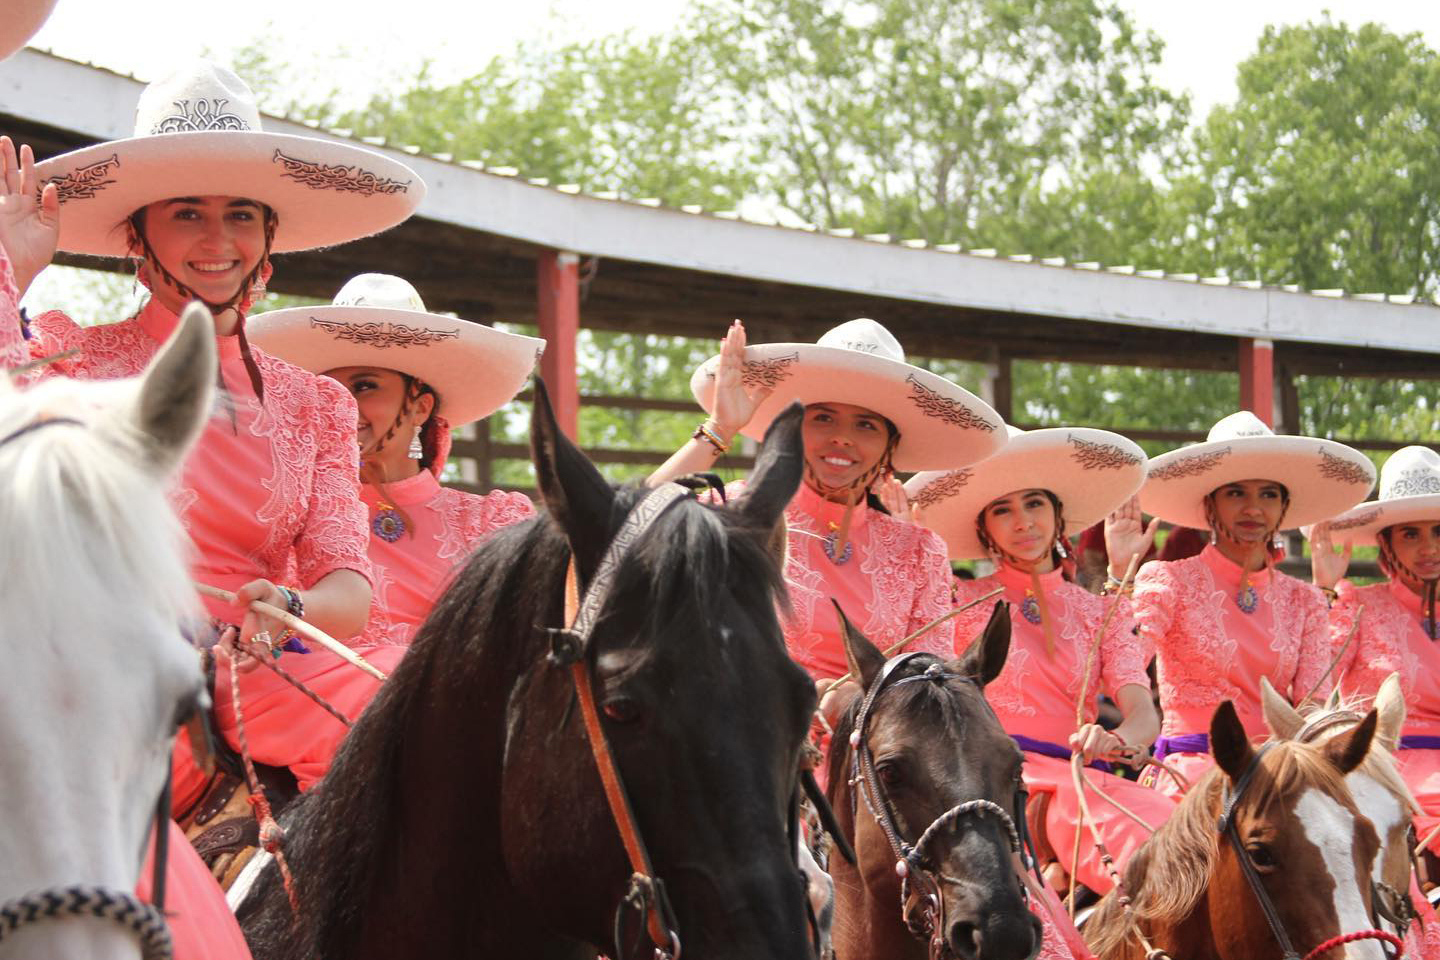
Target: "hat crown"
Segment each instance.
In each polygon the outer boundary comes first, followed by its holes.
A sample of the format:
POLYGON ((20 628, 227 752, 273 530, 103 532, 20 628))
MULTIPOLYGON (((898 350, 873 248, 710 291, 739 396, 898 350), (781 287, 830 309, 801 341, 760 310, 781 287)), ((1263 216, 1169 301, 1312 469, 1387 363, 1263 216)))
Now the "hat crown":
POLYGON ((342 287, 333 300, 334 306, 359 306, 422 312, 428 312, 417 290, 406 280, 397 276, 375 273, 367 273, 355 276, 342 287))
POLYGON ((166 76, 149 84, 141 94, 136 111, 135 136, 140 137, 173 133, 246 131, 257 132, 261 130, 260 114, 255 95, 247 83, 232 71, 205 60, 195 60, 181 66, 166 76))
POLYGON ((1394 453, 1386 462, 1381 471, 1379 500, 1389 500, 1405 497, 1440 494, 1440 454, 1424 446, 1408 446, 1394 453))
POLYGON ((1253 437, 1267 437, 1274 436, 1273 431, 1251 411, 1239 411, 1220 420, 1211 428, 1207 436, 1207 442, 1211 442, 1253 437))
POLYGON ((816 345, 848 350, 881 357, 904 363, 905 355, 898 341, 883 325, 870 318, 857 318, 834 327, 819 338, 816 345))

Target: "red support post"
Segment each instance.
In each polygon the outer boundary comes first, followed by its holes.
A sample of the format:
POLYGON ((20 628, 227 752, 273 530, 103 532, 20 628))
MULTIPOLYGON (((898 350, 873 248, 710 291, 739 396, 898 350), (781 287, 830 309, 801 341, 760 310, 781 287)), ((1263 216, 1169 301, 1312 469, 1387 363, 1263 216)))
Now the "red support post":
POLYGON ((1249 410, 1265 423, 1273 428, 1275 423, 1274 345, 1272 341, 1262 339, 1240 338, 1239 345, 1240 409, 1249 410))
POLYGON ((577 439, 579 400, 576 344, 579 326, 579 256, 574 253, 543 249, 537 257, 537 312, 539 335, 548 342, 541 361, 541 375, 545 382, 560 428, 573 440, 577 439))

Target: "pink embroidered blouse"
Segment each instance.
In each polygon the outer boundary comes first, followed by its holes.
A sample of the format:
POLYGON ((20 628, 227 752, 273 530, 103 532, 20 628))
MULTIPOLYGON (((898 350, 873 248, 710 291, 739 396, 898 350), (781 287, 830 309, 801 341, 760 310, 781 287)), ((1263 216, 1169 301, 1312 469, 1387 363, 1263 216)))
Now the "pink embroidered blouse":
MULTIPOLYGON (((384 502, 400 507, 410 520, 410 528, 392 543, 371 531, 368 553, 374 568, 374 594, 369 621, 353 645, 408 645, 448 581, 482 538, 501 528, 534 515, 534 507, 524 494, 497 491, 481 496, 441 486, 433 472, 424 469, 416 476, 384 485, 384 502)), ((373 519, 379 506, 380 492, 368 484, 361 487, 361 497, 373 519)))
POLYGON ((1329 681, 1321 683, 1332 659, 1326 605, 1318 588, 1277 571, 1264 570, 1248 574, 1259 603, 1248 615, 1236 603, 1243 571, 1211 544, 1196 556, 1176 561, 1152 561, 1139 569, 1132 600, 1135 619, 1150 651, 1156 654, 1164 736, 1209 732, 1211 715, 1222 700, 1231 699, 1246 730, 1254 737, 1266 734, 1260 703, 1259 678, 1264 675, 1280 693, 1297 700, 1318 687, 1318 694, 1328 693, 1329 681))
POLYGON ((1421 598, 1396 580, 1357 588, 1344 579, 1337 586, 1338 598, 1330 612, 1331 640, 1337 653, 1346 641, 1358 615, 1359 626, 1338 670, 1345 693, 1373 698, 1385 677, 1398 670, 1407 710, 1403 733, 1409 735, 1440 736, 1440 644, 1428 638, 1421 626, 1421 598))
MULTIPOLYGON (((1038 577, 1053 621, 1054 653, 1047 652, 1043 628, 1023 615, 1023 606, 1032 587, 1030 575, 1003 564, 995 574, 973 581, 957 581, 956 606, 964 605, 1003 587, 1002 596, 975 606, 957 616, 957 653, 962 652, 984 628, 998 599, 1010 603, 1012 632, 1008 658, 1000 675, 984 691, 1006 732, 1065 746, 1075 729, 1075 709, 1087 663, 1109 601, 1065 580, 1058 569, 1038 577)), ((1136 635, 1128 603, 1123 598, 1094 654, 1086 689, 1087 719, 1094 719, 1097 694, 1103 690, 1113 695, 1127 683, 1149 688, 1144 645, 1136 635)))
MULTIPOLYGON (((821 497, 804 483, 785 512, 789 528, 785 575, 793 613, 783 624, 787 647, 792 657, 816 679, 842 677, 848 670, 838 618, 830 601, 836 599, 854 625, 882 650, 946 613, 951 607, 950 583, 952 576, 942 540, 932 531, 862 506, 854 511, 850 527, 851 559, 838 565, 826 554, 825 541, 842 518, 845 507, 821 497)), ((954 656, 954 621, 947 621, 914 642, 907 650, 933 652, 948 658, 954 656)))
MULTIPOLYGON (((253 349, 266 392, 263 408, 254 394, 240 354, 238 337, 217 337, 222 376, 234 404, 233 418, 222 402, 184 466, 170 497, 197 549, 191 571, 199 581, 232 591, 259 576, 285 583, 287 571, 293 571, 305 590, 336 569, 351 569, 370 579, 371 569, 366 554, 367 516, 359 498, 355 399, 337 382, 312 374, 253 349)), ((176 316, 153 298, 133 319, 84 328, 62 313, 51 311, 32 320, 28 343, 22 337, 9 260, 0 260, 0 358, 7 366, 77 348, 78 355, 45 367, 43 372, 99 381, 139 374, 178 323, 176 316)), ((225 603, 204 599, 212 615, 233 620, 233 613, 225 603)))

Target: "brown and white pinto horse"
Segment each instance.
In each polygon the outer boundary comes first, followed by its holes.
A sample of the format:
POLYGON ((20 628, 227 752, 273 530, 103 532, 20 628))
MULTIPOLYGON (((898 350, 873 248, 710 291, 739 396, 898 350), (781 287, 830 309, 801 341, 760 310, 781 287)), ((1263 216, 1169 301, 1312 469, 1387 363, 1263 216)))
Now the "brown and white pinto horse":
MULTIPOLYGON (((1136 933, 1137 923, 1153 945, 1173 957, 1243 960, 1286 956, 1282 936, 1296 956, 1310 957, 1316 948, 1344 934, 1367 931, 1374 927, 1371 874, 1381 844, 1374 827, 1356 806, 1343 778, 1364 763, 1378 723, 1373 710, 1354 728, 1318 745, 1275 740, 1257 752, 1249 741, 1231 703, 1221 703, 1212 720, 1210 737, 1218 767, 1196 783, 1174 814, 1134 856, 1125 871, 1125 885, 1134 905, 1128 916, 1115 890, 1106 896, 1084 929, 1087 940, 1101 960, 1142 960, 1147 954, 1136 933), (1240 791, 1231 815, 1249 865, 1217 827, 1230 795, 1240 791), (1245 875, 1251 867, 1281 929, 1273 929, 1260 897, 1245 875)), ((1365 939, 1324 950, 1324 960, 1381 960, 1386 955, 1377 939, 1365 939)))
POLYGON ((857 866, 832 858, 836 903, 833 943, 836 960, 922 960, 939 954, 971 960, 1023 960, 1034 955, 1040 944, 1040 921, 1028 910, 1014 863, 1015 823, 1022 756, 983 697, 983 686, 1000 673, 1008 653, 1010 618, 1000 603, 985 630, 962 659, 946 661, 926 653, 889 660, 841 614, 848 660, 861 688, 834 730, 827 761, 828 796, 842 831, 855 849, 857 866), (897 872, 896 843, 914 851, 907 859, 908 885, 897 872), (866 762, 856 763, 856 749, 866 751, 866 762))

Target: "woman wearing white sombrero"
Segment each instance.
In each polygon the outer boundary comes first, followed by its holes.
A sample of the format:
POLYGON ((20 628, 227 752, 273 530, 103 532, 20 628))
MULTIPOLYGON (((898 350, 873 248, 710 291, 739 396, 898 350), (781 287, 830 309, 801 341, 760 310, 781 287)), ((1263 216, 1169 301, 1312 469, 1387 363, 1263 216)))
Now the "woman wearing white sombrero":
MULTIPOLYGON (((783 627, 791 657, 825 686, 848 672, 840 625, 830 599, 836 599, 862 631, 884 649, 950 609, 950 572, 942 542, 933 532, 888 514, 873 493, 896 470, 954 468, 978 461, 999 449, 1007 440, 1002 421, 984 402, 943 378, 907 363, 896 339, 875 320, 857 318, 828 331, 817 343, 778 343, 746 347, 744 329, 737 320, 723 342, 721 355, 705 362, 691 378, 692 391, 710 417, 697 428, 694 438, 652 477, 652 481, 711 468, 738 433, 760 439, 774 418, 795 400, 804 403, 804 481, 787 511, 788 548, 785 572, 792 610, 783 627)), ((953 625, 949 621, 920 638, 913 648, 953 657, 953 625)))
MULTIPOLYGON (((1246 730, 1254 737, 1265 736, 1259 682, 1262 676, 1295 704, 1329 691, 1332 650, 1324 600, 1319 589, 1274 569, 1278 531, 1309 525, 1351 508, 1366 496, 1374 482, 1374 467, 1364 455, 1332 440, 1276 435, 1250 412, 1240 412, 1222 419, 1209 432, 1208 440, 1153 458, 1138 500, 1144 511, 1173 524, 1211 531, 1212 543, 1197 556, 1180 561, 1146 563, 1134 580, 1133 607, 1139 631, 1156 655, 1163 724, 1156 751, 1192 782, 1213 766, 1206 732, 1216 704, 1231 699, 1246 730)), ((1131 557, 1111 553, 1111 578, 1117 578, 1131 557)), ((1180 788, 1162 775, 1158 787, 1172 793, 1180 788)))
POLYGON ((500 491, 479 495, 440 485, 439 479, 450 449, 451 429, 485 418, 510 401, 523 386, 546 342, 427 311, 416 289, 400 277, 366 273, 349 280, 330 305, 273 311, 254 318, 250 338, 261 348, 304 369, 335 378, 355 396, 359 409, 358 438, 361 450, 361 495, 369 511, 374 594, 369 621, 353 642, 358 647, 407 647, 450 575, 480 539, 535 512, 524 494, 500 491))
MULTIPOLYGON (((1052 887, 1064 890, 1080 812, 1068 761, 1073 750, 1098 769, 1086 771, 1088 782, 1155 827, 1167 819, 1175 804, 1167 797, 1111 774, 1108 761, 1124 762, 1143 755, 1160 730, 1146 671, 1148 658, 1134 634, 1128 602, 1123 600, 1102 636, 1108 602, 1072 582, 1065 540, 1127 503, 1144 480, 1146 457, 1138 445, 1115 433, 1087 428, 1053 428, 1024 432, 1012 429, 1009 444, 993 457, 963 470, 916 474, 905 487, 922 523, 941 534, 953 560, 991 559, 997 572, 979 580, 957 582, 958 605, 1002 588, 1012 619, 1010 655, 1000 676, 986 687, 986 696, 1005 728, 1025 752, 1025 781, 1033 799, 1048 795, 1043 831, 1058 859, 1045 869, 1052 887), (1095 722, 1097 694, 1103 690, 1115 699, 1125 719, 1113 732, 1095 722), (1086 722, 1076 730, 1077 703, 1084 703, 1086 722)), ((1119 868, 1150 834, 1113 805, 1100 802, 1089 806, 1119 868)), ((1087 841, 1075 877, 1098 893, 1111 889, 1109 874, 1087 841)), ((1133 555, 1143 542, 1143 531, 1112 524, 1109 551, 1133 555)), ((977 633, 989 611, 976 607, 960 615, 957 632, 963 639, 977 633)))
MULTIPOLYGON (((137 277, 153 295, 132 319, 85 328, 55 311, 28 321, 1 295, 0 363, 63 354, 47 371, 96 380, 137 374, 178 322, 178 313, 190 300, 203 300, 214 314, 222 389, 220 409, 186 464, 174 499, 196 548, 195 579, 237 592, 239 604, 204 600, 216 623, 233 624, 221 648, 238 641, 259 654, 288 642, 279 624, 246 611, 253 599, 290 609, 333 635, 349 636, 364 627, 370 598, 366 516, 358 498, 355 402, 340 385, 250 349, 243 324, 250 305, 270 274, 270 254, 339 243, 381 231, 408 217, 424 192, 414 171, 377 154, 342 143, 262 132, 254 95, 231 71, 198 60, 144 89, 137 108, 135 136, 89 147, 35 165, 28 146, 17 157, 9 138, 0 138, 0 286, 21 295, 56 250, 139 260, 137 277)), ((272 739, 250 733, 255 759, 284 766, 303 760, 305 729, 272 739)), ((176 810, 196 801, 207 781, 188 759, 182 738, 175 770, 176 810)), ((227 656, 222 655, 216 713, 228 740, 235 745, 227 656)), ((246 691, 277 682, 269 671, 250 671, 240 679, 246 691)), ((315 709, 315 725, 339 722, 315 709)), ((318 651, 296 661, 334 656, 318 651)))
POLYGON ((1334 599, 1330 612, 1331 638, 1342 660, 1338 673, 1343 691, 1369 702, 1389 673, 1398 671, 1407 709, 1398 755, 1402 773, 1421 810, 1415 818, 1417 833, 1433 854, 1440 851, 1440 709, 1440 631, 1436 618, 1436 593, 1440 578, 1440 455, 1427 447, 1409 446, 1394 453, 1381 469, 1378 499, 1360 505, 1310 530, 1316 583, 1334 599), (1376 546, 1387 581, 1359 588, 1343 577, 1355 545, 1376 546), (1343 545, 1343 553, 1335 554, 1334 544, 1343 545))

